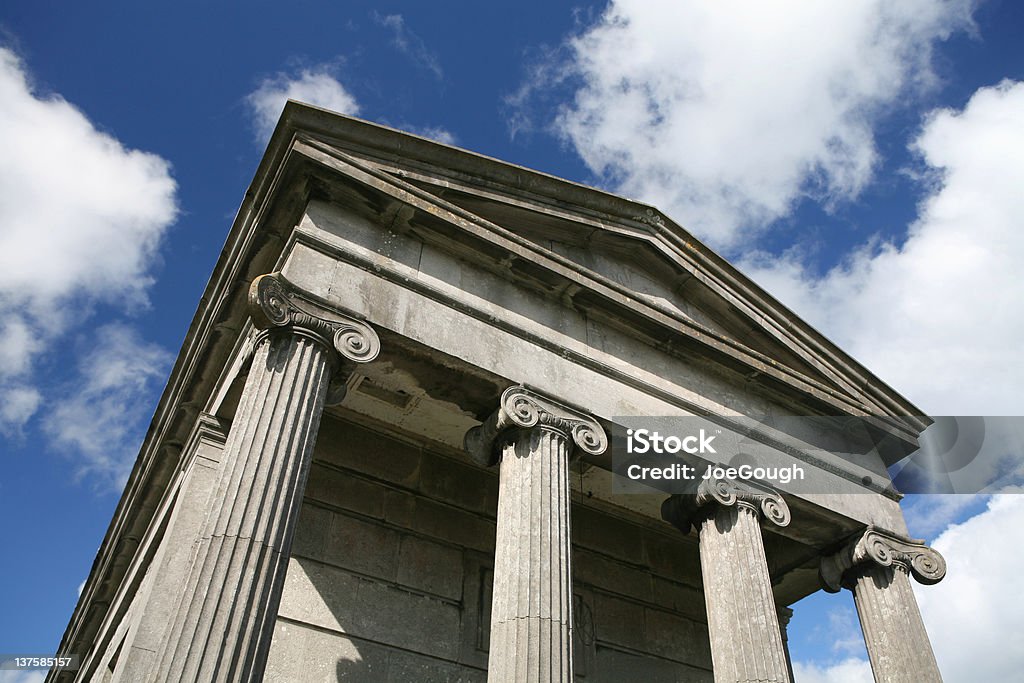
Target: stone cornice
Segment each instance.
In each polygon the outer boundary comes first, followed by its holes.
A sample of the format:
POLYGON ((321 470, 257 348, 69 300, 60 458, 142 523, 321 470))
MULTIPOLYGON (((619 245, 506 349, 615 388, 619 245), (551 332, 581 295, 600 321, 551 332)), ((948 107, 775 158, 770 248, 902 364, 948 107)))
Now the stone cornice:
POLYGON ((786 527, 792 518, 788 505, 780 493, 768 486, 754 481, 723 478, 696 479, 691 493, 673 495, 664 501, 661 508, 662 518, 677 527, 682 533, 687 534, 703 514, 710 514, 716 505, 729 506, 738 505, 747 507, 779 527, 786 527))
MULTIPOLYGON (((395 198, 414 207, 428 192, 403 181, 413 177, 420 186, 453 187, 495 201, 513 188, 517 204, 525 202, 543 213, 554 207, 604 232, 610 223, 630 227, 617 232, 649 245, 689 273, 694 274, 701 283, 726 298, 757 326, 762 326, 794 352, 810 359, 839 385, 812 388, 823 401, 841 401, 848 409, 893 415, 902 420, 922 412, 784 307, 681 227, 649 206, 533 171, 364 122, 291 102, 283 112, 282 123, 301 133, 295 151, 381 190, 386 183, 395 198)), ((462 229, 479 217, 464 216, 453 206, 440 207, 436 195, 427 200, 436 206, 422 209, 438 217, 448 210, 460 215, 447 217, 462 229)), ((704 329, 694 336, 695 341, 732 356, 737 349, 718 348, 715 332, 704 329)), ((793 380, 778 363, 770 363, 760 372, 769 376, 782 374, 793 380)), ((672 328, 686 333, 687 319, 675 320, 672 328)), ((913 425, 919 432, 928 424, 913 425)))
MULTIPOLYGON (((364 363, 374 360, 380 352, 380 341, 376 332, 365 322, 319 306, 304 296, 279 273, 272 273, 256 277, 250 286, 248 300, 250 313, 255 327, 265 333, 278 329, 288 328, 309 333, 337 354, 331 360, 364 363)), ((346 387, 345 378, 335 373, 326 399, 326 405, 336 405, 344 398, 346 387)))
POLYGON ((870 527, 851 540, 837 553, 823 558, 820 565, 819 574, 824 590, 837 593, 843 586, 848 585, 858 570, 875 566, 882 567, 892 567, 910 574, 919 582, 926 585, 935 584, 945 576, 946 564, 940 553, 925 545, 923 540, 905 538, 875 527, 870 527))
POLYGON ((498 409, 482 424, 469 430, 464 437, 464 448, 479 462, 487 466, 495 464, 497 460, 497 451, 503 434, 512 430, 539 427, 555 430, 572 440, 578 448, 591 455, 603 454, 608 445, 607 435, 599 423, 592 417, 531 391, 524 386, 513 386, 506 389, 501 396, 498 409))

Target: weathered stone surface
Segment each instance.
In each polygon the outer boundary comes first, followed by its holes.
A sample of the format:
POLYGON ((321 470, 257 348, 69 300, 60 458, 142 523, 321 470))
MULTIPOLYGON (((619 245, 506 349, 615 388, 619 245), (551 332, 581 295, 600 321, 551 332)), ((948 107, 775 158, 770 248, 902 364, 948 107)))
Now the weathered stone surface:
POLYGON ((876 681, 890 683, 941 683, 942 679, 912 590, 907 572, 901 568, 876 566, 864 572, 855 582, 854 597, 872 668, 876 681))
POLYGON ((328 533, 330 529, 332 513, 326 509, 309 503, 308 499, 302 506, 297 523, 292 549, 293 555, 318 558, 323 556, 328 533))
POLYGON ((728 480, 704 480, 696 484, 694 494, 673 496, 664 502, 663 516, 687 534, 692 523, 699 525, 700 553, 715 683, 744 683, 749 681, 791 683, 759 523, 760 515, 783 527, 790 522, 790 514, 784 499, 769 488, 728 480))
POLYGON ((389 648, 370 642, 357 640, 340 633, 318 630, 302 624, 282 619, 278 620, 264 678, 265 683, 372 683, 384 683, 388 681, 390 653, 389 648))
POLYGON ((314 456, 316 460, 331 464, 381 480, 407 486, 414 486, 420 478, 421 449, 396 439, 389 439, 362 426, 333 419, 326 419, 323 428, 323 433, 314 456), (348 448, 337 448, 338 443, 345 443, 348 448))
POLYGON ((565 435, 544 429, 534 429, 505 447, 502 454, 495 564, 494 594, 491 615, 490 653, 488 680, 494 683, 518 681, 527 682, 572 681, 572 609, 568 469, 569 450, 565 435))
POLYGON ((600 593, 595 593, 593 612, 598 625, 597 634, 599 641, 641 651, 645 646, 645 638, 644 634, 645 624, 644 606, 634 601, 600 593))
POLYGON ((599 646, 597 650, 593 678, 599 683, 613 683, 639 681, 646 683, 679 683, 683 681, 690 683, 711 683, 713 679, 710 670, 689 666, 673 661, 650 656, 641 656, 614 648, 599 646))
POLYGON ((910 582, 911 574, 923 584, 935 584, 945 576, 946 566, 942 556, 919 540, 909 539, 872 527, 848 542, 840 552, 822 560, 820 577, 826 589, 834 592, 844 585, 853 591, 857 610, 875 679, 889 683, 941 683, 941 677, 910 582))
POLYGON ((397 580, 399 584, 458 601, 462 598, 463 578, 462 572, 463 556, 461 550, 411 535, 406 535, 402 538, 398 564, 397 580))
MULTIPOLYGON (((680 228, 650 208, 512 166, 292 103, 244 203, 184 345, 124 497, 61 647, 88 654, 78 680, 101 680, 119 655, 123 681, 144 639, 160 640, 147 615, 184 593, 215 633, 210 650, 249 650, 257 631, 231 621, 272 603, 288 547, 245 534, 267 523, 286 539, 296 523, 294 554, 266 673, 270 680, 481 680, 486 662, 489 568, 495 549, 498 477, 451 452, 504 386, 517 381, 566 405, 584 404, 607 425, 618 416, 783 415, 792 409, 872 415, 888 420, 914 414, 914 408, 680 228), (280 471, 300 433, 271 400, 256 402, 278 418, 254 419, 266 436, 231 455, 281 475, 245 474, 243 485, 200 512, 216 522, 225 507, 264 521, 204 535, 206 593, 191 587, 157 595, 159 564, 174 553, 158 546, 183 464, 173 451, 186 441, 200 409, 235 421, 236 432, 250 434, 248 408, 238 400, 251 347, 245 284, 275 267, 288 278, 266 280, 256 317, 261 326, 306 328, 331 354, 372 355, 374 345, 352 347, 350 334, 371 323, 392 346, 385 359, 348 377, 349 397, 320 434, 301 516, 262 513, 301 497, 274 484, 303 469, 307 456, 280 471), (233 605, 226 617, 213 604, 233 605)), ((661 497, 615 495, 607 460, 594 456, 572 478, 574 504, 560 494, 553 509, 571 511, 576 595, 590 622, 571 633, 588 666, 575 671, 585 681, 699 681, 712 679, 695 535, 668 541, 657 515, 661 497)), ((816 554, 867 524, 906 533, 895 495, 784 492, 800 521, 773 536, 786 540, 766 547, 788 602, 816 590, 816 554)), ((856 488, 879 455, 844 460, 839 449, 815 462, 856 488)), ((538 628, 522 642, 557 644, 554 663, 566 661, 559 621, 538 609, 525 593, 538 628)), ((861 619, 889 624, 900 589, 885 588, 876 604, 865 588, 861 619)), ((723 532, 715 558, 735 558, 754 547, 754 536, 723 532)), ((524 568, 545 555, 532 553, 536 524, 516 526, 524 568)), ((901 449, 912 442, 922 421, 897 435, 901 449)), ((508 558, 499 564, 498 594, 508 586, 508 558)), ((548 544, 570 545, 549 527, 548 544)), ((906 625, 893 620, 878 643, 906 625)), ((334 380, 329 400, 341 399, 342 384, 334 380)))
POLYGON ((219 463, 223 449, 224 432, 219 423, 210 416, 203 416, 191 445, 194 452, 191 466, 184 476, 178 495, 181 504, 169 523, 164 542, 151 567, 146 590, 139 596, 140 606, 134 623, 123 646, 112 680, 119 683, 145 680, 153 677, 169 623, 175 614, 179 597, 178 592, 187 579, 191 564, 197 550, 207 509, 216 487, 219 463))
POLYGON ((307 497, 317 502, 346 509, 361 514, 377 518, 383 517, 386 491, 376 482, 353 474, 351 470, 346 471, 324 466, 314 460, 309 484, 307 488, 307 497))
POLYGON ((459 650, 460 609, 457 603, 402 589, 394 584, 352 574, 340 568, 301 559, 293 559, 289 566, 279 616, 293 621, 383 644, 405 649, 456 662, 459 650))
POLYGON ((225 468, 218 484, 217 507, 211 515, 158 670, 163 681, 214 680, 246 680, 260 671, 269 646, 280 589, 280 578, 288 555, 316 432, 329 382, 329 351, 317 340, 286 332, 268 337, 257 349, 242 401, 225 449, 225 468), (235 610, 236 600, 246 608, 235 610))
POLYGON ((269 647, 289 554, 323 407, 332 394, 343 395, 344 385, 331 386, 332 369, 339 364, 338 356, 350 362, 369 362, 380 352, 377 334, 364 323, 336 314, 322 316, 277 274, 258 277, 250 288, 250 309, 255 325, 264 330, 257 339, 255 355, 224 452, 213 508, 207 518, 179 608, 174 616, 160 661, 158 679, 170 681, 245 680, 261 675, 269 647))
POLYGON ((500 461, 500 475, 488 679, 493 683, 520 681, 524 683, 572 682, 573 678, 572 594, 569 462, 574 446, 591 454, 601 454, 608 445, 603 428, 591 418, 521 387, 511 387, 503 393, 498 411, 465 436, 467 450, 484 464, 500 461))

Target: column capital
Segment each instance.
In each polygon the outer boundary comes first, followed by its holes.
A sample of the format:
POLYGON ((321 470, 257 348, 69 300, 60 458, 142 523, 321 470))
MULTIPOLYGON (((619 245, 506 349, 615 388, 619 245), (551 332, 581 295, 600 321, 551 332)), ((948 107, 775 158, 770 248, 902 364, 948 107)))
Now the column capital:
POLYGON ((785 527, 790 523, 791 515, 788 505, 780 493, 770 486, 755 481, 724 478, 703 478, 692 481, 692 492, 672 495, 663 502, 661 510, 662 518, 677 527, 682 533, 687 534, 697 521, 699 516, 705 513, 710 514, 716 505, 725 506, 742 506, 747 507, 779 527, 785 527))
POLYGON ((603 453, 609 442, 604 430, 595 418, 532 391, 521 385, 508 387, 502 394, 498 409, 480 425, 469 430, 464 437, 464 447, 479 463, 489 466, 496 464, 501 437, 509 431, 539 427, 559 432, 587 454, 596 455, 603 453))
POLYGON ((837 592, 851 581, 855 571, 874 566, 895 568, 911 575, 919 582, 926 585, 938 583, 946 574, 946 566, 944 558, 922 540, 906 538, 870 525, 866 530, 853 537, 839 552, 822 559, 819 571, 821 582, 826 591, 837 592))
MULTIPOLYGON (((316 338, 331 352, 331 361, 336 367, 339 362, 367 363, 375 359, 380 352, 380 341, 376 332, 365 322, 318 305, 288 281, 278 272, 257 276, 250 285, 248 300, 249 311, 255 327, 261 331, 256 341, 276 329, 292 329, 316 338)), ((325 405, 337 405, 344 397, 346 386, 343 377, 334 377, 328 393, 325 405)))

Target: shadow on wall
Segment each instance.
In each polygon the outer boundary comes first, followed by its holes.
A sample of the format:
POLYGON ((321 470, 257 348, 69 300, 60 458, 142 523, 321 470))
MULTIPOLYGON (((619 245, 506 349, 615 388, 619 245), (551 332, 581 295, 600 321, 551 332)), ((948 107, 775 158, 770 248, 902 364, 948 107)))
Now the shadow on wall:
POLYGON ((484 683, 486 679, 486 652, 474 651, 476 626, 469 612, 476 613, 480 589, 463 580, 468 562, 464 555, 474 553, 412 535, 365 517, 329 510, 306 501, 301 514, 266 673, 267 681, 365 681, 369 683, 399 681, 484 683))

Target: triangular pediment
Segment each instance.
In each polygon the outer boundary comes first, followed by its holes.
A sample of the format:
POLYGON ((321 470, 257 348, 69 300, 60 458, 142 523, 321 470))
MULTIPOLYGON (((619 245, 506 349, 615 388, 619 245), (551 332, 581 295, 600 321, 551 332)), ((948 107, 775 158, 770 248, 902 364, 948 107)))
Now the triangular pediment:
MULTIPOLYGON (((514 271, 529 272, 539 288, 562 298, 591 282, 594 290, 586 305, 603 298, 636 316, 645 316, 676 335, 680 346, 705 352, 753 379, 763 374, 814 396, 842 412, 900 417, 919 413, 912 405, 681 227, 651 207, 616 196, 434 142, 291 102, 281 124, 293 126, 297 147, 337 173, 332 183, 353 187, 343 200, 363 204, 370 213, 393 215, 389 220, 442 233, 452 249, 476 250, 499 263, 501 250, 507 249, 514 271), (571 286, 563 283, 567 270, 580 277, 571 286)), ((677 340, 661 336, 658 343, 675 346, 677 340)))

